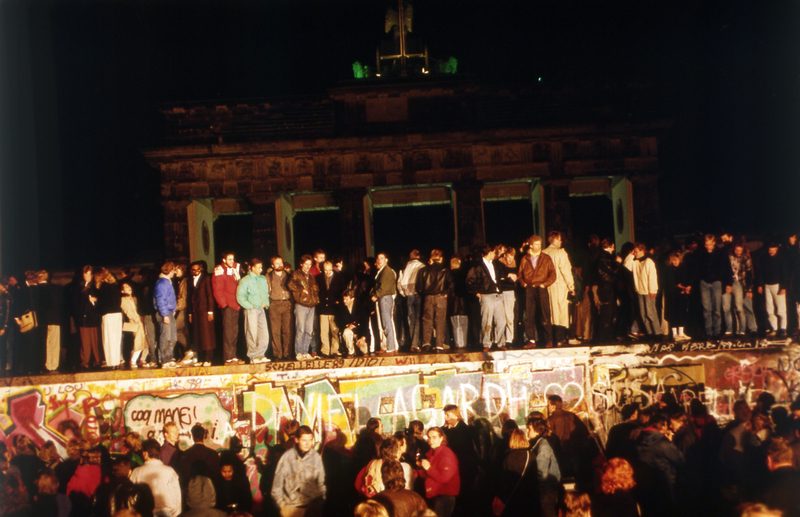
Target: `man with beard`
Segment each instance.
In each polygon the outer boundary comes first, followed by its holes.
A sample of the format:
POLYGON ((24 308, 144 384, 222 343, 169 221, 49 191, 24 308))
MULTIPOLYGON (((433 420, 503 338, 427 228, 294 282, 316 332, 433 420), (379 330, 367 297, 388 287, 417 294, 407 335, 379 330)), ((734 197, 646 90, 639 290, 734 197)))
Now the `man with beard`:
POLYGON ((214 297, 222 312, 223 342, 223 352, 225 365, 235 365, 244 363, 236 355, 237 351, 238 323, 240 307, 236 299, 236 292, 241 275, 239 264, 235 262, 233 253, 225 252, 223 256, 222 263, 215 268, 212 283, 214 297))
POLYGON ((291 292, 288 287, 289 276, 285 270, 282 258, 274 255, 271 259, 272 268, 266 274, 269 290, 269 296, 270 302, 268 311, 273 347, 273 358, 278 361, 289 359, 291 355, 292 311, 291 292))
POLYGON ((193 336, 193 345, 195 350, 202 351, 204 361, 203 366, 210 366, 214 349, 216 348, 214 322, 214 310, 215 304, 211 279, 207 273, 205 261, 196 261, 190 265, 191 278, 188 283, 187 294, 187 308, 188 320, 192 326, 193 336))

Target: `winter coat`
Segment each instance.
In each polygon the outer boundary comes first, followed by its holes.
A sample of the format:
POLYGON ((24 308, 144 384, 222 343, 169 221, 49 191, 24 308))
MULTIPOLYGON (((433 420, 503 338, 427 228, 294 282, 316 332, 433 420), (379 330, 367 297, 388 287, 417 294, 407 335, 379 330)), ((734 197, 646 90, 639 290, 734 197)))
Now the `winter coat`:
MULTIPOLYGON (((497 283, 498 276, 496 268, 494 272, 495 275, 493 280, 486 262, 482 257, 478 263, 469 270, 466 281, 468 289, 471 294, 476 294, 485 295, 496 294, 501 291, 497 283)), ((495 269, 493 263, 491 268, 495 269)))
POLYGON ((396 287, 396 279, 397 277, 395 271, 388 266, 385 266, 377 273, 375 283, 370 294, 375 297, 380 298, 385 296, 396 295, 397 292, 396 287))
POLYGON ((569 327, 569 316, 568 293, 575 290, 570 261, 565 250, 551 245, 542 251, 542 253, 550 256, 553 262, 557 275, 556 281, 548 287, 548 291, 551 308, 551 321, 553 325, 565 327, 569 327))
POLYGON ((441 263, 434 263, 420 269, 417 275, 417 285, 416 292, 425 296, 432 295, 452 294, 454 289, 453 277, 450 269, 441 263))
POLYGON ((328 315, 335 315, 337 306, 341 304, 342 296, 345 286, 344 282, 340 273, 333 271, 329 287, 327 282, 327 278, 323 270, 323 273, 314 277, 318 286, 319 299, 319 303, 317 307, 317 314, 328 315))
POLYGON ((721 249, 715 248, 712 252, 708 252, 706 248, 702 248, 697 251, 697 279, 705 282, 709 284, 719 281, 724 287, 732 285, 732 277, 731 264, 725 252, 721 249))
POLYGON ((154 289, 153 298, 154 305, 158 314, 162 317, 173 317, 176 310, 177 304, 176 295, 170 279, 162 275, 157 282, 154 289))
POLYGON ((131 296, 123 296, 121 299, 121 308, 124 315, 127 320, 123 325, 123 330, 132 332, 134 336, 134 351, 141 351, 148 347, 146 340, 144 328, 142 320, 137 310, 137 302, 135 297, 131 296))
POLYGON ((262 275, 251 272, 239 281, 237 288, 236 295, 237 303, 243 308, 247 310, 269 307, 269 288, 266 278, 262 275))
POLYGON ((658 294, 658 278, 655 263, 648 256, 641 259, 633 259, 630 268, 633 274, 634 286, 637 294, 641 295, 658 294))
POLYGON ((401 295, 406 296, 417 294, 417 277, 424 264, 418 259, 411 259, 407 264, 404 270, 402 270, 398 276, 397 285, 397 290, 401 295))
POLYGON ((314 277, 310 273, 307 275, 300 269, 293 271, 288 283, 288 287, 292 294, 295 303, 308 308, 314 308, 319 302, 319 289, 314 277))
POLYGON ((325 475, 321 458, 315 449, 309 450, 305 455, 301 457, 296 447, 285 452, 278 462, 272 487, 271 494, 277 505, 282 508, 291 506, 296 507, 308 505, 312 501, 320 497, 324 498, 326 493, 325 475))
MULTIPOLYGON (((236 294, 239 279, 238 274, 234 274, 230 269, 223 265, 215 268, 212 284, 214 297, 219 307, 223 309, 229 307, 239 311, 240 307, 236 299, 236 294)), ((238 272, 238 264, 236 264, 235 270, 238 272)))
POLYGON ((552 260, 550 256, 540 252, 535 271, 532 264, 532 257, 529 253, 520 259, 519 268, 519 278, 521 287, 537 287, 541 285, 548 287, 557 281, 557 274, 552 260))
POLYGON ((438 447, 427 452, 427 458, 430 463, 430 468, 422 473, 425 479, 425 495, 427 499, 431 499, 439 495, 444 495, 455 496, 459 495, 460 481, 457 458, 451 449, 445 445, 441 445, 438 447))

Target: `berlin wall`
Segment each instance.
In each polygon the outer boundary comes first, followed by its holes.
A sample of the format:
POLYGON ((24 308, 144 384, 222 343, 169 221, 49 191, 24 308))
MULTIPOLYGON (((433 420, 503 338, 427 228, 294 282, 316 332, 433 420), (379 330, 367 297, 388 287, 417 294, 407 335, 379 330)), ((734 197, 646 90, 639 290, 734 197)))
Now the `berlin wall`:
MULTIPOLYGON (((732 418, 732 404, 740 398, 752 402, 765 390, 775 395, 778 405, 787 405, 800 394, 800 345, 779 346, 765 342, 710 342, 574 348, 547 350, 345 359, 273 363, 257 366, 194 368, 108 372, 59 376, 56 384, 49 376, 0 380, 0 438, 10 445, 13 435, 25 434, 38 446, 51 439, 64 456, 66 441, 76 436, 119 452, 126 434, 132 432, 162 440, 161 426, 171 420, 178 424, 185 447, 190 444, 189 429, 198 421, 209 430, 208 446, 225 449, 231 436, 238 435, 250 455, 265 456, 267 445, 276 443, 281 424, 293 418, 313 428, 319 441, 342 433, 349 447, 370 417, 381 418, 385 433, 405 429, 411 420, 421 420, 427 426, 443 424, 442 406, 458 404, 465 419, 486 418, 498 431, 504 420, 511 417, 521 424, 530 411, 545 410, 547 394, 560 394, 566 408, 580 415, 604 443, 607 429, 620 421, 619 410, 630 401, 652 404, 669 391, 686 406, 697 397, 720 422, 732 418)), ((252 457, 248 463, 255 489, 258 484, 252 457)))

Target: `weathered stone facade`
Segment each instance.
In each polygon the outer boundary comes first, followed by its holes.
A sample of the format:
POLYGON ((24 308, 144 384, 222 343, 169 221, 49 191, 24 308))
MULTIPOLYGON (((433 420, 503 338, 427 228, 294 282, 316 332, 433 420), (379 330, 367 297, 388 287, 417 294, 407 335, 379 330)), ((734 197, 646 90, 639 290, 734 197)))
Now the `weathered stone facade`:
POLYGON ((611 95, 616 105, 594 92, 588 101, 579 93, 500 89, 456 82, 389 85, 369 84, 332 90, 327 99, 305 99, 271 103, 224 104, 172 107, 163 109, 168 135, 162 147, 145 151, 147 159, 162 172, 162 199, 165 206, 167 256, 185 255, 190 246, 180 218, 181 207, 191 199, 235 199, 254 215, 254 248, 258 253, 292 255, 285 233, 291 234, 291 210, 298 195, 330 192, 342 215, 341 239, 351 261, 370 253, 369 230, 361 227, 370 223, 368 193, 390 188, 398 194, 398 203, 407 202, 402 189, 444 185, 451 190, 456 218, 456 246, 460 249, 485 242, 481 194, 488 185, 516 183, 542 186, 542 232, 556 229, 570 234, 569 198, 575 189, 584 194, 620 195, 611 183, 626 179, 624 211, 614 214, 627 220, 617 240, 632 238, 635 231, 648 235, 659 226, 656 181, 659 172, 658 140, 670 124, 632 110, 637 90, 628 98, 611 95), (288 194, 289 203, 279 207, 279 198, 288 194), (289 227, 278 230, 288 219, 289 227))

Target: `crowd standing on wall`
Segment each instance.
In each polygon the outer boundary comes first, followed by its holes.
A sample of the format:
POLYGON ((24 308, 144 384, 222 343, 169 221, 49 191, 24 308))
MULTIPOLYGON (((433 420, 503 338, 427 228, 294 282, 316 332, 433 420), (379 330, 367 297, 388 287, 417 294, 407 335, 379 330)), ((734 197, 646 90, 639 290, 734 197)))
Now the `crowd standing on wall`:
POLYGON ((770 241, 751 253, 746 241, 728 234, 695 236, 681 246, 649 248, 643 243, 626 243, 618 253, 612 240, 592 237, 586 247, 574 246, 567 252, 560 232, 550 232, 546 243, 535 234, 519 246, 480 246, 470 256, 452 255, 448 262, 440 249, 431 250, 427 259, 414 249, 402 268, 392 269, 390 257, 383 252, 349 270, 341 259, 327 260, 323 249, 301 257, 296 271, 278 255, 267 264, 257 257, 242 266, 232 253, 224 253, 210 274, 205 262, 186 263, 167 261, 158 268, 123 269, 120 279, 104 267, 84 266, 65 287, 51 283, 47 270, 0 279, 0 374, 16 375, 98 368, 170 368, 193 365, 229 365, 361 355, 480 350, 528 349, 652 340, 787 339, 789 332, 797 336, 800 317, 800 248, 795 234, 784 242, 770 241))
POLYGON ((66 457, 60 458, 51 441, 38 449, 22 431, 12 434, 10 447, 0 440, 0 515, 28 516, 165 517, 189 516, 340 517, 380 515, 398 517, 534 516, 539 517, 800 516, 800 398, 788 407, 775 406, 772 395, 764 391, 753 408, 742 399, 734 404, 735 419, 721 427, 697 398, 682 404, 669 392, 648 408, 631 402, 623 407, 620 422, 611 428, 603 445, 579 415, 566 409, 559 395, 548 395, 546 410, 529 412, 521 428, 514 419, 500 417, 500 434, 485 417, 464 421, 459 406, 447 404, 427 429, 420 420, 410 421, 407 429, 386 435, 380 418, 370 418, 348 449, 345 435, 330 427, 319 436, 296 420, 282 420, 275 440, 258 449, 244 448, 237 435, 229 436, 229 449, 210 449, 207 430, 199 422, 190 428, 191 447, 179 442, 179 425, 168 420, 159 441, 128 432, 122 449, 111 454, 104 445, 92 446, 77 437, 67 442, 66 457))

